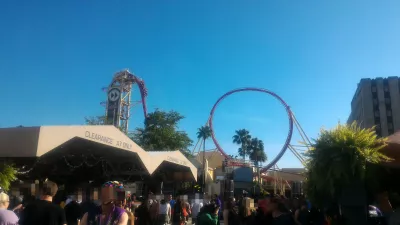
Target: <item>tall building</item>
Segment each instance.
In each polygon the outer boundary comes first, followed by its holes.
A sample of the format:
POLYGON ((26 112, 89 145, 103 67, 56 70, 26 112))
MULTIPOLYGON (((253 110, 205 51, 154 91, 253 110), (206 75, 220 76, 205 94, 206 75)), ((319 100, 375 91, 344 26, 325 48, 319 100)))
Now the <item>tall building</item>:
POLYGON ((390 135, 399 130, 400 130, 400 77, 388 77, 390 78, 361 79, 351 103, 351 113, 347 122, 349 123, 356 121, 364 128, 368 128, 376 126, 376 131, 379 136, 385 137, 390 135))

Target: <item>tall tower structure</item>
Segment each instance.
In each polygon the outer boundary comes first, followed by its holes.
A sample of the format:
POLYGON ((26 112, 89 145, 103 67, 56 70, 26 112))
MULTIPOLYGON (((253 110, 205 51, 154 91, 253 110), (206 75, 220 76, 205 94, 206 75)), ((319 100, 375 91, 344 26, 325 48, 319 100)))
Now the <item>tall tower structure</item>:
POLYGON ((110 84, 107 89, 106 116, 107 124, 111 124, 119 128, 126 133, 128 132, 130 115, 130 110, 132 106, 131 97, 133 84, 137 84, 141 95, 141 100, 135 103, 142 103, 144 116, 147 117, 147 109, 146 104, 147 90, 145 86, 144 81, 140 79, 127 70, 122 70, 122 71, 115 73, 111 83, 110 84))

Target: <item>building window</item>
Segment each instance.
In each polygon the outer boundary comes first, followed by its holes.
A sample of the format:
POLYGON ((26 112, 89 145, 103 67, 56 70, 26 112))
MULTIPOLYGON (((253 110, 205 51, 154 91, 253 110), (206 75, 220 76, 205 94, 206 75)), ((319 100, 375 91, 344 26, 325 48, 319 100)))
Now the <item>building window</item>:
POLYGON ((385 92, 389 93, 389 89, 388 86, 385 85, 384 88, 384 92, 385 92))
POLYGON ((372 92, 375 93, 376 93, 377 89, 376 86, 372 86, 371 89, 372 92))
POLYGON ((388 129, 393 129, 393 123, 388 123, 388 129))
POLYGON ((385 104, 387 105, 391 104, 390 98, 385 98, 385 104))
POLYGON ((380 124, 380 118, 379 117, 375 117, 374 120, 374 124, 380 124))
POLYGON ((378 99, 377 98, 373 98, 373 102, 374 106, 378 105, 378 99))
POLYGON ((387 110, 386 114, 388 118, 389 117, 392 117, 392 111, 391 110, 387 110))
POLYGON ((375 129, 377 136, 381 137, 381 131, 380 126, 377 125, 375 128, 375 129))
POLYGON ((380 117, 380 113, 379 110, 375 110, 374 114, 376 118, 377 117, 380 117))
POLYGON ((398 84, 399 93, 400 95, 400 79, 397 80, 398 84))
POLYGON ((390 92, 384 92, 384 97, 386 98, 390 98, 390 92))

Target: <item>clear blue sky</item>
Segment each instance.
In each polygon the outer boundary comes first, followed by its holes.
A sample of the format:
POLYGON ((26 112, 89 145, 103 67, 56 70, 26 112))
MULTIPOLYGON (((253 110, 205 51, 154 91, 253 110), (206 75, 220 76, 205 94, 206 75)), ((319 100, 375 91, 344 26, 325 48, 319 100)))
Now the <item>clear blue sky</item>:
MULTIPOLYGON (((220 95, 233 88, 248 86, 267 88, 281 95, 289 103, 309 137, 315 137, 322 126, 332 127, 339 121, 345 122, 350 112, 350 102, 359 80, 364 77, 391 76, 400 76, 400 1, 281 1, 265 0, 261 1, 213 0, 192 1, 186 0, 150 1, 118 0, 18 1, 5 0, 0 3, 0 94, 3 98, 0 114, 0 126, 70 125, 83 124, 85 116, 101 115, 105 111, 99 103, 107 98, 100 88, 109 85, 114 72, 127 67, 146 81, 149 93, 148 103, 150 112, 156 107, 165 110, 175 109, 187 117, 180 126, 195 139, 196 129, 205 123, 212 105, 220 95)), ((217 135, 224 148, 231 153, 236 152, 236 147, 231 142, 234 129, 246 128, 265 142, 267 153, 271 159, 276 155, 286 136, 287 124, 283 109, 270 97, 255 93, 237 94, 225 100, 215 114, 215 123, 217 135)), ((295 167, 301 164, 288 152, 278 164, 281 167, 295 167)), ((141 126, 144 118, 139 108, 133 108, 131 127, 141 126)), ((295 135, 291 144, 296 144, 299 137, 295 135)))

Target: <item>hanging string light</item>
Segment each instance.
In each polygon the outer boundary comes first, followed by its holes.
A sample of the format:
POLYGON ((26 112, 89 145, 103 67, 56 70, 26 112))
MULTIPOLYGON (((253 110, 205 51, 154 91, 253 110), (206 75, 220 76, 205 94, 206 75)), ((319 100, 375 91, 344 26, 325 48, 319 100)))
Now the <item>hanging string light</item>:
MULTIPOLYGON (((94 164, 90 164, 89 165, 87 156, 84 156, 85 158, 84 162, 86 166, 90 167, 94 167, 95 166, 99 163, 105 159, 103 157, 100 157, 94 164)), ((91 157, 96 160, 96 157, 92 154, 90 154, 91 157)))
POLYGON ((107 169, 107 162, 106 161, 102 161, 102 170, 105 176, 109 176, 107 169))
POLYGON ((68 167, 71 167, 69 168, 73 170, 78 168, 81 167, 84 163, 83 161, 81 164, 77 165, 76 166, 71 164, 72 163, 69 163, 65 156, 63 156, 64 160, 68 167))
MULTIPOLYGON (((39 163, 40 159, 37 159, 31 168, 27 170, 22 171, 18 171, 17 174, 20 175, 24 175, 29 173, 35 168, 38 163, 39 163)), ((25 166, 23 166, 22 169, 25 169, 25 166)))
MULTIPOLYGON (((89 167, 93 167, 97 165, 99 163, 105 160, 103 159, 105 158, 101 157, 98 159, 92 154, 89 156, 97 160, 95 163, 91 164, 88 161, 88 156, 81 154, 82 161, 83 162, 78 165, 72 165, 72 163, 68 162, 67 158, 64 155, 63 157, 65 162, 70 168, 71 170, 76 169, 84 165, 88 166, 89 167)), ((70 155, 71 157, 75 157, 74 155, 70 155)))

